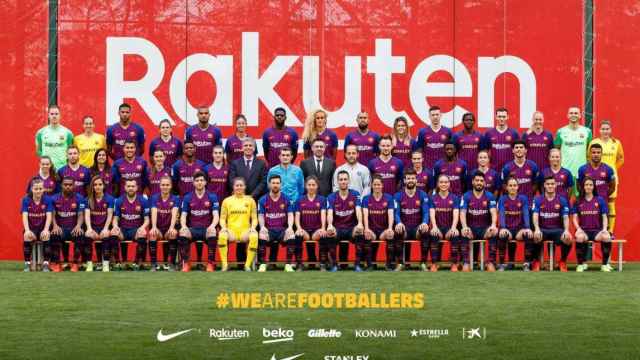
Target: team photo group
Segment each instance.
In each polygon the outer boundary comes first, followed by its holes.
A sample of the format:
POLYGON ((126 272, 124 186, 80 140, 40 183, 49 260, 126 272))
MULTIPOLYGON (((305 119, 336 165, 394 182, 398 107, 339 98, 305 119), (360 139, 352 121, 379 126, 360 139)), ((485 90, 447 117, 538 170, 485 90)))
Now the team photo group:
POLYGON ((22 204, 24 271, 110 271, 114 270, 223 271, 234 269, 262 272, 282 268, 288 272, 316 269, 322 271, 419 270, 433 272, 443 268, 453 271, 470 272, 477 262, 490 272, 510 270, 541 271, 545 241, 558 250, 558 269, 566 273, 569 254, 575 251, 575 272, 587 271, 593 241, 602 252, 601 272, 613 271, 609 261, 614 230, 619 167, 625 162, 621 143, 612 136, 612 122, 604 119, 597 124, 597 137, 581 123, 581 109, 568 107, 567 125, 559 129, 545 129, 543 112, 534 112, 530 128, 520 132, 508 126, 509 110, 499 107, 495 112, 495 128, 478 131, 474 113, 463 114, 461 131, 455 132, 441 123, 441 109, 432 105, 428 123, 416 132, 408 118, 398 117, 387 135, 370 130, 368 112, 359 113, 342 145, 335 132, 327 128, 328 113, 319 109, 308 114, 300 139, 296 130, 285 125, 287 114, 284 108, 274 109, 272 123, 262 135, 260 157, 256 140, 247 134, 247 119, 241 114, 234 118, 234 132, 224 139, 219 128, 210 122, 209 107, 197 107, 198 123, 187 128, 183 137, 174 133, 170 119, 160 120, 156 134, 146 134, 141 125, 132 121, 132 106, 125 103, 114 109, 120 120, 107 128, 105 136, 94 131, 94 117, 84 116, 82 133, 75 135, 63 125, 59 106, 49 106, 47 125, 34 134, 40 167, 28 182, 22 204))

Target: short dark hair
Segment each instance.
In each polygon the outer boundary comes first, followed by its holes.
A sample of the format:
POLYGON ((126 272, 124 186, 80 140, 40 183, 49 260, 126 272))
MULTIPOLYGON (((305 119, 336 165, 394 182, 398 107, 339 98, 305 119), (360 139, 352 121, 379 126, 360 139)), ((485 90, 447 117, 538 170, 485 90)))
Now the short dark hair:
POLYGON ((290 148, 292 147, 287 146, 283 146, 285 147, 280 148, 280 153, 284 152, 282 151, 287 151, 293 153, 292 149, 290 148))
POLYGON ((373 183, 373 181, 378 180, 379 180, 384 183, 382 176, 379 174, 375 174, 373 175, 372 175, 371 179, 371 183, 373 183))
POLYGON ((130 111, 131 109, 132 108, 130 104, 126 103, 121 103, 123 104, 119 105, 118 110, 120 110, 124 108, 128 108, 130 111))
POLYGON ((123 145, 132 144, 137 147, 137 142, 133 140, 127 140, 123 143, 125 144, 123 145))
POLYGON ((591 149, 596 148, 602 150, 602 146, 600 144, 596 143, 595 143, 591 145, 590 148, 591 149))
POLYGON ((274 109, 274 114, 279 111, 284 112, 286 116, 287 111, 286 113, 286 110, 282 107, 278 107, 274 109))
POLYGON ((473 174, 472 179, 475 179, 477 177, 481 177, 484 181, 484 173, 480 172, 482 171, 476 170, 473 174))
POLYGON ((527 149, 528 147, 527 142, 521 139, 517 139, 512 142, 512 147, 515 147, 517 145, 522 145, 527 149))
POLYGON ((336 178, 340 178, 338 177, 343 174, 347 175, 347 177, 350 177, 350 175, 346 170, 342 170, 338 172, 336 178))
POLYGON ((208 180, 207 177, 206 173, 202 171, 196 171, 193 175, 193 180, 195 181, 196 179, 201 177, 205 179, 206 182, 208 180))
POLYGON ((555 177, 552 175, 548 175, 544 177, 543 183, 549 180, 554 180, 555 182, 555 177))
POLYGON ((268 180, 270 182, 275 179, 282 181, 282 180, 281 176, 277 174, 274 174, 270 176, 268 180))
POLYGON ((498 112, 503 112, 508 113, 508 110, 504 107, 500 107, 496 109, 495 111, 496 115, 498 112))
POLYGON ((407 175, 417 176, 417 175, 416 171, 412 168, 409 168, 405 170, 403 176, 404 177, 409 176, 407 175))
POLYGON ((430 106, 428 112, 431 113, 432 111, 436 111, 436 110, 440 111, 442 109, 438 106, 433 105, 435 106, 430 106))

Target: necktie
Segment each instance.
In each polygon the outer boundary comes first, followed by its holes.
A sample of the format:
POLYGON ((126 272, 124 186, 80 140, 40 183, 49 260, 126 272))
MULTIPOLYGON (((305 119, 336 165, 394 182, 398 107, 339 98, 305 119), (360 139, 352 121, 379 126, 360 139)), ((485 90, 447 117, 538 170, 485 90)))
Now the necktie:
POLYGON ((320 174, 321 170, 321 160, 317 160, 317 174, 320 174))
POLYGON ((251 162, 250 160, 246 160, 246 166, 248 170, 251 170, 251 162))

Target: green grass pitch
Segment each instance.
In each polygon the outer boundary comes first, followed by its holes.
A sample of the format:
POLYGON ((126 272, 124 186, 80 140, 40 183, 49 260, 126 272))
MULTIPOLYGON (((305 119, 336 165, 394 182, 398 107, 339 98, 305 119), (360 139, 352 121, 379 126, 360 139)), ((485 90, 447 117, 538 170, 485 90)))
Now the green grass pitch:
POLYGON ((226 273, 113 272, 109 273, 21 273, 21 263, 0 261, 0 359, 273 359, 280 359, 304 353, 296 359, 328 359, 326 355, 366 355, 373 359, 640 359, 640 264, 627 264, 623 273, 600 273, 593 264, 588 273, 530 273, 516 272, 494 273, 419 273, 414 271, 399 273, 308 272, 226 273), (420 310, 326 310, 244 310, 216 309, 216 296, 223 291, 290 291, 370 292, 385 291, 424 292, 426 307, 420 310), (209 328, 233 328, 250 330, 250 338, 230 341, 219 341, 208 337, 209 328), (262 345, 262 327, 295 330, 294 341, 262 345), (397 338, 355 338, 354 329, 397 329, 397 338), (339 339, 308 338, 307 331, 313 328, 337 329, 343 333, 339 339), (411 329, 448 329, 450 335, 437 339, 410 336, 411 329), (192 332, 162 343, 156 341, 156 333, 162 328, 165 334, 195 327, 192 332), (486 339, 463 339, 462 328, 486 328, 486 339))

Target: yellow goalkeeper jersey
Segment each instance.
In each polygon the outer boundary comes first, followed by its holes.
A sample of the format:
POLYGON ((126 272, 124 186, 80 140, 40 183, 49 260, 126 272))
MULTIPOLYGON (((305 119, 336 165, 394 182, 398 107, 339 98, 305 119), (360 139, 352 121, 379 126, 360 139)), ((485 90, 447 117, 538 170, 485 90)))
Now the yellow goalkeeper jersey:
POLYGON ((226 227, 237 233, 249 229, 252 224, 257 224, 257 210, 255 200, 250 196, 246 195, 239 197, 235 195, 231 195, 222 201, 221 210, 221 226, 226 227))

